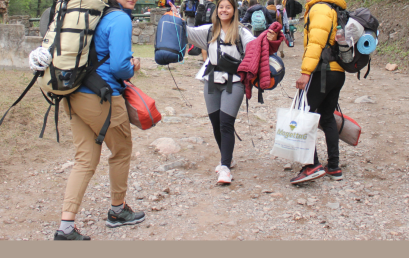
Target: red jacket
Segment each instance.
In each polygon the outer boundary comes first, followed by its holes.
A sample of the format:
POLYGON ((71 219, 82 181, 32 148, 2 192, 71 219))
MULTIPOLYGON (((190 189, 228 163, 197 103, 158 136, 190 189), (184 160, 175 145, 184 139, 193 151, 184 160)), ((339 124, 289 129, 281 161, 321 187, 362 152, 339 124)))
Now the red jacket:
POLYGON ((269 28, 278 34, 276 41, 268 41, 267 36, 268 30, 265 31, 258 36, 255 40, 251 41, 247 44, 246 49, 245 56, 238 69, 238 74, 241 78, 241 82, 245 85, 247 99, 251 99, 251 93, 252 85, 250 81, 258 75, 260 79, 260 85, 261 89, 267 88, 270 84, 270 79, 269 56, 277 52, 280 45, 283 40, 285 40, 285 36, 281 30, 282 26, 279 22, 274 22, 269 28))

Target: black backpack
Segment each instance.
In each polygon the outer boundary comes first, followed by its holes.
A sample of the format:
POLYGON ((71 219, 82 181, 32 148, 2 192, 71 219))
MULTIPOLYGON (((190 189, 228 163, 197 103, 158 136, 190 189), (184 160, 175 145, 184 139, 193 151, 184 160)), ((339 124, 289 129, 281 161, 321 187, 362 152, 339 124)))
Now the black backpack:
MULTIPOLYGON (((360 79, 360 70, 367 66, 368 66, 367 72, 365 73, 364 78, 367 78, 370 71, 370 56, 362 54, 356 49, 356 44, 353 46, 355 55, 353 59, 350 63, 344 63, 339 57, 339 49, 337 41, 332 47, 329 43, 333 28, 331 28, 326 45, 322 51, 320 61, 315 70, 316 71, 321 71, 321 92, 325 94, 326 80, 326 71, 330 62, 335 61, 348 73, 357 73, 357 78, 360 79)), ((350 17, 357 21, 366 29, 372 30, 376 32, 379 26, 379 22, 370 12, 368 8, 359 8, 352 12, 351 13, 334 4, 325 2, 318 2, 314 4, 326 4, 337 12, 337 22, 345 32, 345 27, 350 17)), ((305 26, 309 31, 309 15, 308 14, 305 26)), ((307 37, 307 45, 308 43, 308 35, 307 37)), ((312 5, 310 9, 311 11, 312 5)))
POLYGON ((208 24, 212 23, 211 17, 216 7, 216 6, 213 2, 207 1, 203 4, 199 5, 198 10, 196 14, 196 18, 198 25, 208 24))
POLYGON ((245 14, 246 13, 248 9, 248 5, 243 5, 238 9, 239 11, 239 13, 240 19, 244 18, 245 14))
POLYGON ((268 10, 268 11, 270 14, 273 20, 273 22, 277 21, 277 15, 276 11, 272 10, 268 10))
POLYGON ((294 3, 295 15, 302 13, 303 8, 302 4, 297 1, 294 0, 294 3))

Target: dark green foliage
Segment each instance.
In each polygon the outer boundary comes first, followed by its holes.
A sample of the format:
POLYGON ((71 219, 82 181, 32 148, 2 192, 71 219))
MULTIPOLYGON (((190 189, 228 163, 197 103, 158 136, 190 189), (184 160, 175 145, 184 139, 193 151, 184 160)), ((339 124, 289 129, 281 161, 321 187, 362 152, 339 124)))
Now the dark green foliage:
POLYGON ((29 15, 31 18, 40 17, 43 11, 52 5, 53 0, 10 0, 9 5, 9 9, 8 11, 9 15, 29 15))

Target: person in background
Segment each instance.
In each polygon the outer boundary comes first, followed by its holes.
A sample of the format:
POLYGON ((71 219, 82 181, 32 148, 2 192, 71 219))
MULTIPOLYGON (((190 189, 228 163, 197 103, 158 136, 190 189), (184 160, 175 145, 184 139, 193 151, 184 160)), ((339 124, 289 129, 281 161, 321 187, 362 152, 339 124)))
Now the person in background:
MULTIPOLYGON (((205 8, 205 15, 207 13, 207 9, 210 9, 210 17, 212 17, 213 13, 216 8, 216 4, 214 4, 214 0, 207 0, 204 2, 205 8)), ((207 58, 207 51, 206 49, 202 49, 202 54, 203 62, 205 62, 207 58)), ((201 26, 207 24, 211 24, 211 19, 208 23, 206 22, 201 22, 200 24, 196 23, 195 26, 201 26)))
POLYGON ((269 0, 267 1, 267 5, 266 7, 271 16, 273 20, 273 21, 277 21, 282 25, 282 16, 280 12, 277 13, 277 9, 275 4, 275 0, 269 0))
MULTIPOLYGON (((182 13, 182 17, 186 22, 188 27, 194 27, 195 25, 195 16, 192 14, 188 14, 185 12, 186 8, 187 0, 183 1, 180 7, 180 9, 182 13)), ((195 1, 197 5, 196 6, 198 5, 198 0, 193 0, 195 1)))
POLYGON ((296 16, 295 11, 295 0, 286 0, 285 7, 289 20, 295 19, 296 16))
POLYGON ((307 99, 310 106, 310 111, 319 113, 321 115, 319 123, 323 129, 326 139, 328 159, 328 163, 324 168, 319 161, 316 148, 314 156, 314 164, 304 165, 296 177, 292 178, 290 182, 294 184, 316 179, 327 174, 332 180, 343 180, 342 170, 339 166, 339 136, 336 122, 333 114, 337 106, 339 95, 345 81, 345 70, 335 61, 330 62, 326 71, 321 71, 321 65, 319 65, 321 54, 328 41, 332 47, 336 42, 335 39, 337 22, 337 12, 326 4, 321 2, 334 3, 345 10, 347 6, 345 0, 307 0, 304 20, 306 25, 304 28, 304 52, 301 67, 301 76, 296 82, 296 89, 307 90, 307 99), (326 82, 325 93, 321 92, 321 72, 326 72, 326 82))
MULTIPOLYGON (((273 23, 273 19, 267 9, 267 8, 258 3, 258 0, 250 0, 249 4, 249 8, 247 10, 245 15, 241 21, 241 23, 252 23, 252 16, 255 11, 260 11, 260 9, 263 13, 266 21, 266 29, 273 23)), ((260 35, 263 31, 254 31, 254 36, 256 37, 260 35)))
POLYGON ((242 18, 243 19, 246 12, 248 8, 249 4, 247 0, 244 0, 242 3, 242 4, 239 9, 239 20, 241 23, 242 18))
MULTIPOLYGON (((280 14, 281 19, 281 23, 283 27, 283 32, 284 30, 285 34, 289 34, 290 32, 289 24, 287 14, 282 4, 282 0, 275 0, 275 6, 278 11, 280 14)), ((284 50, 284 44, 281 44, 279 50, 281 58, 283 58, 285 57, 284 50)))

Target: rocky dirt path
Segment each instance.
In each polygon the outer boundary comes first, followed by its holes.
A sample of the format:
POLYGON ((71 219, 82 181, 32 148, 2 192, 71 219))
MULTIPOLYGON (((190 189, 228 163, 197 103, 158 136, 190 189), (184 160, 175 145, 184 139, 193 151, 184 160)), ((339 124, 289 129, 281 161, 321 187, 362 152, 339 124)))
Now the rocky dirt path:
MULTIPOLYGON (((233 170, 234 180, 230 186, 217 186, 214 170, 220 159, 206 112, 203 96, 203 84, 193 78, 200 67, 199 57, 187 57, 184 64, 171 64, 171 69, 180 88, 193 107, 187 107, 175 87, 168 70, 157 66, 152 59, 142 59, 143 70, 133 82, 156 100, 158 109, 165 114, 161 123, 146 132, 133 127, 133 149, 127 201, 133 209, 147 212, 147 221, 135 226, 110 229, 104 226, 109 203, 108 157, 111 153, 104 145, 101 161, 85 195, 77 223, 83 233, 91 235, 94 240, 341 240, 407 240, 409 229, 408 204, 409 200, 408 133, 409 96, 406 89, 409 79, 407 75, 387 71, 382 67, 373 67, 368 79, 359 81, 349 73, 339 101, 344 113, 353 118, 363 127, 359 146, 353 147, 340 142, 340 157, 345 179, 338 183, 325 178, 297 186, 290 185, 289 180, 298 173, 301 165, 273 157, 270 153, 273 144, 277 107, 289 107, 295 91, 295 82, 298 78, 302 52, 301 39, 298 34, 296 48, 285 50, 286 77, 278 88, 264 94, 265 104, 258 104, 255 97, 251 98, 249 114, 251 129, 250 135, 244 104, 239 113, 236 129, 243 141, 236 141, 235 157, 239 165, 233 170), (151 144, 159 138, 170 138, 174 140, 169 146, 180 150, 175 154, 163 155, 151 144), (356 98, 368 95, 367 102, 355 103, 356 98)), ((14 109, 1 129, 0 156, 0 240, 51 240, 59 222, 65 184, 73 164, 73 149, 67 116, 61 112, 61 143, 56 145, 52 117, 44 139, 37 139, 46 107, 40 93, 36 91, 29 94, 25 102, 14 109)), ((4 112, 21 91, 21 87, 31 75, 23 72, 4 72, 0 73, 4 86, 2 92, 6 99, 0 110, 4 112)), ((317 143, 321 162, 326 160, 325 137, 320 130, 317 143)))

